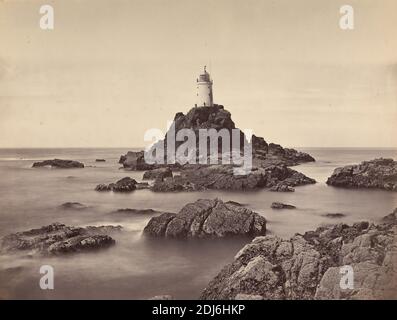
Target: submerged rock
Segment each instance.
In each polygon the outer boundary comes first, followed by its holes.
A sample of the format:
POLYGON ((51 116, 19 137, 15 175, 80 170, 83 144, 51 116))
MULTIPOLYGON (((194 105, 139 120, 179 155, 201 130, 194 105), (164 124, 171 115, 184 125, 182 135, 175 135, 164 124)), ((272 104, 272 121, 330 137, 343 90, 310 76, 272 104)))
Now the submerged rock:
POLYGON ((271 204, 271 208, 276 209, 295 209, 296 207, 292 205, 286 204, 279 202, 274 202, 271 204))
POLYGON ((157 211, 152 209, 138 209, 128 208, 124 208, 122 209, 118 209, 115 211, 111 213, 116 214, 121 214, 132 215, 136 214, 143 215, 156 214, 160 214, 164 212, 157 211))
POLYGON ((213 200, 201 199, 193 203, 189 203, 182 208, 178 214, 169 213, 165 213, 157 217, 153 217, 149 222, 144 229, 144 234, 157 237, 178 238, 200 238, 209 237, 220 238, 230 236, 244 235, 249 236, 264 235, 266 232, 266 219, 258 214, 242 206, 224 202, 218 199, 213 200))
POLYGON ((53 224, 36 229, 32 229, 27 231, 14 233, 6 236, 1 239, 0 246, 2 252, 11 252, 26 251, 48 255, 55 255, 74 252, 87 251, 97 249, 105 248, 115 244, 115 240, 105 233, 122 230, 120 226, 105 226, 73 227, 58 223, 53 224))
POLYGON ((172 172, 170 168, 166 167, 167 168, 161 168, 150 170, 145 172, 143 176, 143 179, 146 180, 163 179, 169 177, 173 177, 172 172))
POLYGON ((80 210, 87 209, 88 207, 78 202, 64 202, 60 207, 61 209, 72 210, 80 210))
POLYGON ((220 273, 210 282, 201 295, 201 299, 238 299, 249 296, 266 299, 359 299, 397 297, 397 262, 396 258, 397 250, 396 239, 397 227, 395 219, 385 219, 389 222, 377 225, 362 222, 349 226, 345 224, 339 224, 319 228, 314 231, 307 232, 303 235, 297 234, 288 240, 272 235, 257 237, 238 252, 232 263, 224 267, 220 273), (354 289, 340 289, 340 282, 341 276, 339 268, 348 264, 353 268, 354 276, 354 289))
POLYGON ((54 159, 52 160, 47 160, 33 163, 32 167, 39 167, 50 166, 56 168, 84 168, 84 164, 80 162, 71 160, 54 159))
POLYGON ((103 191, 124 192, 131 192, 137 189, 137 181, 129 177, 126 177, 119 180, 115 183, 107 184, 100 184, 96 186, 95 190, 98 191, 103 191))
POLYGON ((346 216, 345 214, 341 213, 328 213, 323 215, 326 217, 331 218, 342 218, 346 216))
POLYGON ((375 188, 393 191, 397 191, 397 162, 392 159, 385 159, 381 158, 369 161, 365 161, 357 165, 351 165, 335 169, 332 175, 328 178, 326 184, 337 187, 356 188, 375 188))

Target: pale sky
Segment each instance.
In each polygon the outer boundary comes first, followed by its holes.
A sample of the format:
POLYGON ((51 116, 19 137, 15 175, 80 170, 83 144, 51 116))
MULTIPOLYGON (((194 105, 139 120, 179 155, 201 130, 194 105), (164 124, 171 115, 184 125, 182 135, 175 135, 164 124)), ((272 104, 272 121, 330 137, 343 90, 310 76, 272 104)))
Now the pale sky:
POLYGON ((206 64, 214 81, 214 102, 225 106, 232 114, 234 122, 242 129, 251 129, 267 141, 294 147, 397 147, 397 0, 391 0, 194 0, 69 0, 49 1, 27 0, 0 0, 0 147, 136 147, 144 145, 143 137, 146 130, 153 128, 164 129, 177 111, 187 112, 195 103, 196 77, 206 64), (39 7, 44 4, 53 5, 55 12, 55 30, 45 31, 39 28, 39 7), (339 29, 339 7, 345 4, 353 5, 356 29, 348 31, 339 29))

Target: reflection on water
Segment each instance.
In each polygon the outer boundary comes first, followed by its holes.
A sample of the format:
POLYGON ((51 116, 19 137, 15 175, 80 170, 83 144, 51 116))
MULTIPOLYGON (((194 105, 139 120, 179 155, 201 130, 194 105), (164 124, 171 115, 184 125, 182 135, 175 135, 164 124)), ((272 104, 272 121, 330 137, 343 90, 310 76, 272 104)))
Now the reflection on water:
POLYGON ((0 256, 0 298, 118 298, 125 299, 140 298, 144 299, 158 294, 170 294, 178 298, 197 298, 210 279, 228 262, 249 239, 244 238, 215 240, 193 240, 185 241, 150 239, 142 237, 142 229, 153 215, 120 215, 111 212, 121 208, 150 208, 163 211, 177 212, 185 204, 201 198, 218 198, 240 202, 267 218, 269 232, 288 238, 296 232, 302 233, 323 224, 341 221, 349 223, 360 220, 376 221, 397 206, 397 195, 391 192, 372 190, 351 190, 329 187, 324 183, 335 167, 380 157, 396 157, 396 150, 351 149, 312 149, 307 151, 316 158, 318 162, 300 165, 296 169, 317 180, 317 184, 297 188, 295 193, 276 193, 263 190, 248 192, 230 192, 214 191, 160 194, 145 190, 136 191, 130 194, 100 193, 94 191, 96 184, 112 182, 127 175, 140 181, 142 172, 127 172, 119 169, 118 158, 127 150, 117 149, 27 149, 11 150, 0 150, 0 204, 2 209, 0 213, 0 236, 8 233, 42 226, 56 221, 75 226, 111 224, 121 224, 125 231, 114 236, 117 242, 116 246, 102 251, 51 258, 30 258, 12 255, 0 256), (55 157, 72 159, 84 162, 87 168, 62 170, 43 168, 31 169, 32 159, 46 159, 55 157), (39 266, 50 263, 55 269, 55 290, 45 291, 39 289, 39 266), (297 210, 271 210, 270 205, 274 200, 297 205, 297 210), (79 202, 90 207, 83 210, 65 210, 58 207, 68 201, 79 202), (324 217, 324 213, 346 213, 345 218, 335 220, 324 217), (95 163, 95 158, 105 158, 106 162, 95 163))

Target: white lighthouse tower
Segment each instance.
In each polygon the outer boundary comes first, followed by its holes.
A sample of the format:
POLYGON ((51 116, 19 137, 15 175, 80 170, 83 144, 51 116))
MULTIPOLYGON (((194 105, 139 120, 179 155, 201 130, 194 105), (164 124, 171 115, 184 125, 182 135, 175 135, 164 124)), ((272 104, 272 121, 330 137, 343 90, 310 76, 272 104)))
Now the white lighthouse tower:
POLYGON ((212 88, 213 82, 210 78, 209 74, 206 70, 206 66, 204 66, 204 71, 201 75, 200 73, 198 80, 197 78, 197 101, 196 106, 200 107, 205 106, 213 107, 213 95, 212 88))

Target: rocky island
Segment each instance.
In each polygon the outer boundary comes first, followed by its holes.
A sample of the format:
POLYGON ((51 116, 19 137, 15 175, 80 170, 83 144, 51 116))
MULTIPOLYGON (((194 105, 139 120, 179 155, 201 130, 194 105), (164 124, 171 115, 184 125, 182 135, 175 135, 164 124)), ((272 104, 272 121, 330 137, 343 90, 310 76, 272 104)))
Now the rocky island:
POLYGON ((393 191, 397 191, 397 162, 392 159, 385 159, 382 158, 369 161, 364 161, 360 164, 356 165, 351 165, 335 169, 332 175, 328 178, 326 184, 337 187, 354 188, 375 188, 393 191))
MULTIPOLYGON (((182 165, 178 163, 170 164, 146 164, 143 151, 135 152, 131 151, 121 156, 119 161, 126 170, 145 170, 144 179, 155 180, 151 189, 158 192, 181 191, 193 191, 209 189, 249 190, 259 188, 269 188, 273 191, 294 191, 294 187, 314 183, 316 181, 288 167, 302 163, 316 161, 309 154, 286 148, 274 143, 267 143, 263 138, 253 135, 251 139, 252 151, 252 163, 253 167, 250 173, 246 175, 234 175, 234 166, 229 164, 186 164, 182 165)), ((230 133, 237 128, 231 118, 231 114, 221 105, 215 105, 211 107, 194 107, 185 115, 180 112, 176 114, 174 120, 176 132, 185 129, 190 129, 197 133, 202 129, 226 130, 230 133)), ((247 140, 244 133, 240 130, 240 148, 247 140)), ((222 140, 220 139, 218 146, 218 156, 222 159, 222 140)), ((159 142, 164 144, 167 150, 167 136, 171 133, 168 131, 164 140, 159 142)), ((175 141, 176 148, 184 142, 175 141)), ((196 145, 200 144, 197 139, 196 145)))

